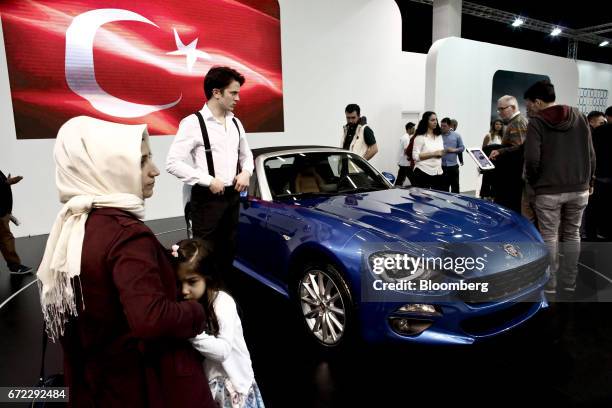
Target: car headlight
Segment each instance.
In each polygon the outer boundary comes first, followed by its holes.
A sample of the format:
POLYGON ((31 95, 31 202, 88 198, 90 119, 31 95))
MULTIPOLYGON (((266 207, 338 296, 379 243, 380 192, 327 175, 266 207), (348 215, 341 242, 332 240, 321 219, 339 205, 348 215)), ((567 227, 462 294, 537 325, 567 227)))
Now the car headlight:
POLYGON ((369 265, 372 272, 377 278, 387 282, 391 282, 408 281, 418 279, 426 280, 431 278, 436 273, 433 270, 424 268, 422 263, 419 258, 406 253, 396 252, 378 252, 369 255, 369 265))

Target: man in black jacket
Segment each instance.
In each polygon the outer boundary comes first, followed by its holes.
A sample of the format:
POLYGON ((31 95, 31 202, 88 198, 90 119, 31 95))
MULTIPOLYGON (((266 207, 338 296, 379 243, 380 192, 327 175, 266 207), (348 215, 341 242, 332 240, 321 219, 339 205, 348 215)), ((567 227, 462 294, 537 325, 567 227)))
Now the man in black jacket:
POLYGON ((21 264, 21 260, 16 252, 15 245, 15 240, 10 230, 9 224, 11 220, 12 204, 13 204, 12 197, 11 185, 18 183, 22 178, 21 176, 13 177, 10 176, 6 177, 0 170, 0 250, 6 262, 11 274, 24 274, 32 272, 32 268, 21 264))
POLYGON ((612 220, 609 214, 609 209, 612 204, 612 122, 598 127, 593 131, 592 135, 593 143, 596 155, 597 165, 595 175, 594 191, 589 200, 589 205, 585 217, 586 226, 585 230, 587 239, 591 241, 597 241, 602 240, 608 242, 612 241, 612 220))
POLYGON ((595 175, 595 155, 589 126, 584 116, 575 108, 564 105, 556 105, 554 87, 547 79, 536 83, 529 88, 524 95, 528 114, 530 118, 524 147, 526 179, 536 194, 535 205, 540 232, 550 251, 551 259, 551 278, 546 289, 549 294, 556 293, 558 276, 560 283, 561 295, 571 296, 575 288, 578 258, 580 250, 580 228, 583 212, 588 202, 590 188, 595 175), (558 251, 565 253, 559 266, 558 251), (562 246, 559 250, 558 237, 561 237, 562 246))

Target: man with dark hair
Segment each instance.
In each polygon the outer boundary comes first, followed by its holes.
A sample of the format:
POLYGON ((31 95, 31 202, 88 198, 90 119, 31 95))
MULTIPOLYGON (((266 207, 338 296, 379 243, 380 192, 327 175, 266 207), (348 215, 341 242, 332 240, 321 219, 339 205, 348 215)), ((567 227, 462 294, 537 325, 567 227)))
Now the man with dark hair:
POLYGON ((340 146, 344 149, 349 150, 369 160, 378 152, 378 148, 376 142, 372 129, 366 124, 361 123, 360 107, 356 104, 348 104, 345 109, 345 113, 347 124, 343 128, 343 133, 340 146))
POLYGON ((21 176, 10 177, 11 175, 6 176, 0 170, 0 250, 6 262, 11 274, 24 274, 32 272, 32 268, 21 264, 21 260, 16 251, 15 240, 11 232, 9 222, 17 223, 16 219, 12 216, 12 207, 13 203, 11 186, 22 180, 21 176))
POLYGON ((605 110, 605 114, 606 118, 608 124, 612 124, 612 106, 610 106, 605 110))
POLYGON ((461 136, 453 130, 452 126, 451 119, 446 117, 442 119, 440 125, 442 132, 445 154, 442 158, 443 181, 442 190, 445 191, 449 191, 449 187, 452 193, 459 193, 459 174, 458 153, 464 152, 465 148, 461 136))
POLYGON ((606 124, 606 119, 603 112, 597 111, 592 111, 587 115, 587 119, 592 131, 602 125, 606 124))
POLYGON ((207 102, 200 111, 183 119, 171 146, 166 161, 166 170, 191 188, 191 198, 185 210, 190 213, 193 225, 193 236, 202 239, 211 245, 218 270, 229 271, 232 266, 235 248, 235 239, 239 213, 239 194, 247 190, 254 167, 253 156, 245 136, 245 131, 240 121, 234 116, 233 111, 239 100, 240 87, 246 81, 241 74, 229 67, 212 67, 204 78, 204 90, 207 102))
POLYGON ((410 181, 412 175, 411 158, 407 156, 407 152, 406 150, 410 142, 411 137, 415 134, 415 124, 412 122, 408 122, 405 126, 406 133, 400 137, 400 143, 398 155, 398 163, 399 169, 395 184, 397 186, 403 186, 403 185, 407 176, 410 181))
POLYGON ((526 179, 536 194, 535 204, 540 233, 550 250, 551 264, 551 278, 546 288, 547 293, 554 294, 557 288, 557 277, 560 282, 561 296, 571 296, 575 288, 578 258, 580 251, 580 228, 583 212, 587 205, 591 184, 594 178, 595 168, 595 155, 589 126, 584 116, 575 108, 564 105, 556 105, 554 87, 549 81, 545 80, 534 84, 525 93, 527 111, 530 118, 524 147, 526 179), (563 252, 564 256, 559 264, 559 252, 563 252), (560 236, 562 244, 560 249, 558 242, 560 236))

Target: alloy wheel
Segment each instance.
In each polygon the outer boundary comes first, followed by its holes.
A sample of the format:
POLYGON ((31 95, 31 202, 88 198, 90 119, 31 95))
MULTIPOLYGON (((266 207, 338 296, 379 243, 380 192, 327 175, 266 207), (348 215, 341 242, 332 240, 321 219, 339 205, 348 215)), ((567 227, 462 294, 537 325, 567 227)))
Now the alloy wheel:
POLYGON ((301 307, 305 321, 312 334, 321 342, 326 345, 331 346, 336 345, 343 337, 346 325, 346 312, 345 305, 338 287, 332 278, 322 270, 310 270, 305 274, 300 282, 300 287, 299 294, 301 307))

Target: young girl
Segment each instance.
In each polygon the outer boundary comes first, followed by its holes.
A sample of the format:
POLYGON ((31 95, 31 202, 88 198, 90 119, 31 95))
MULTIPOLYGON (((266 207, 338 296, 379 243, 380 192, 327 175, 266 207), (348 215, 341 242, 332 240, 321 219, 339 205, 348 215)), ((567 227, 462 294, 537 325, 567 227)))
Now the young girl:
POLYGON ((218 277, 214 274, 209 251, 203 241, 196 239, 183 240, 172 246, 172 257, 175 262, 177 274, 181 285, 183 298, 187 300, 198 300, 204 307, 207 319, 205 331, 189 341, 206 358, 204 366, 213 398, 221 408, 240 408, 265 407, 258 387, 255 381, 249 353, 243 336, 243 332, 235 301, 228 293, 222 290, 218 277))

